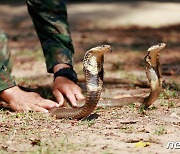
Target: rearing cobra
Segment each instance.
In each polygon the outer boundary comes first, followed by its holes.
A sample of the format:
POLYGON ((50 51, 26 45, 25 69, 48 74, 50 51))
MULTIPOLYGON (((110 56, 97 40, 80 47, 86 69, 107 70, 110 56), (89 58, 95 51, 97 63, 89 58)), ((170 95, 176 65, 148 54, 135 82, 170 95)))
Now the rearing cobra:
POLYGON ((91 114, 94 110, 100 98, 100 95, 102 90, 104 71, 103 67, 104 61, 104 54, 111 51, 111 47, 108 45, 104 45, 102 46, 93 48, 86 52, 86 53, 83 60, 83 70, 86 80, 87 95, 86 98, 85 103, 82 107, 76 108, 67 109, 63 108, 53 108, 50 110, 50 114, 54 116, 55 114, 56 118, 64 118, 79 119, 87 116, 91 114))
POLYGON ((164 43, 160 43, 160 44, 153 46, 149 48, 145 57, 146 67, 146 71, 147 79, 148 79, 151 90, 149 96, 145 97, 127 97, 116 99, 103 100, 99 100, 102 89, 103 81, 103 77, 104 71, 103 67, 104 61, 104 54, 111 51, 111 47, 109 45, 105 45, 93 48, 87 51, 84 57, 83 64, 84 65, 83 69, 86 81, 87 93, 85 103, 83 106, 76 108, 53 108, 49 111, 52 116, 56 116, 56 118, 63 118, 80 119, 84 117, 86 117, 92 113, 97 105, 100 106, 123 106, 124 103, 128 104, 128 102, 140 102, 146 108, 150 106, 158 97, 161 91, 162 85, 162 79, 160 66, 159 59, 159 52, 163 49, 165 48, 166 44, 164 43))

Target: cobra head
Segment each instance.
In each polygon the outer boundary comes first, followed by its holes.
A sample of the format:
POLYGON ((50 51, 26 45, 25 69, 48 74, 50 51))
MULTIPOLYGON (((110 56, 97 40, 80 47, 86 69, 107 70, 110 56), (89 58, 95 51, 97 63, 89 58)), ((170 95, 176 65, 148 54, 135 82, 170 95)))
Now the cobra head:
POLYGON ((166 44, 164 43, 160 43, 157 45, 155 45, 149 48, 148 51, 151 52, 158 52, 163 49, 165 48, 166 44))
POLYGON ((103 46, 98 46, 91 49, 90 48, 90 52, 94 55, 99 56, 101 56, 108 52, 112 52, 111 46, 109 45, 101 45, 103 46))
POLYGON ((164 43, 160 43, 157 45, 155 45, 151 47, 147 50, 148 52, 145 58, 145 59, 148 63, 152 63, 150 64, 155 67, 157 65, 157 61, 158 55, 161 50, 165 48, 166 44, 164 43))

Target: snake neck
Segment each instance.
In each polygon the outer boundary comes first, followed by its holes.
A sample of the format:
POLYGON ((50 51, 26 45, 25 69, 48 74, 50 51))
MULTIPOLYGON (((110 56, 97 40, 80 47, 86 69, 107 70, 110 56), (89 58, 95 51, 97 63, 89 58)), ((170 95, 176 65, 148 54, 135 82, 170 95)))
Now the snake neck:
POLYGON ((86 81, 87 92, 95 91, 97 92, 102 90, 103 81, 104 71, 103 66, 104 58, 103 54, 102 56, 94 56, 94 55, 90 53, 86 55, 83 62, 84 68, 83 67, 84 74, 86 81))
POLYGON ((145 58, 145 62, 147 63, 146 72, 147 77, 151 90, 151 91, 148 97, 145 98, 143 103, 145 106, 146 107, 150 106, 158 97, 161 91, 162 87, 162 78, 160 66, 159 57, 159 53, 151 54, 148 52, 145 58))
POLYGON ((70 109, 56 108, 51 110, 51 115, 57 116, 55 117, 57 118, 61 118, 80 119, 89 115, 93 112, 99 100, 102 89, 103 81, 103 77, 104 71, 103 67, 104 59, 104 54, 110 51, 111 51, 111 47, 108 45, 101 45, 103 46, 96 47, 89 50, 86 53, 83 60, 83 69, 86 80, 87 94, 85 103, 82 107, 70 109))
POLYGON ((159 53, 156 53, 153 55, 148 52, 145 58, 145 62, 147 63, 146 72, 147 78, 149 82, 151 90, 154 91, 155 91, 159 88, 161 88, 162 84, 162 76, 160 66, 159 57, 159 53))

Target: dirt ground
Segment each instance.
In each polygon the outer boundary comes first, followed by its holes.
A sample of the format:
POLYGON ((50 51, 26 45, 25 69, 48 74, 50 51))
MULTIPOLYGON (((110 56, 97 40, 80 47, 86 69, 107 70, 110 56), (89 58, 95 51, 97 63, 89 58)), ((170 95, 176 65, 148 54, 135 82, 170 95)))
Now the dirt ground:
MULTIPOLYGON (((112 46, 113 52, 105 55, 105 78, 103 91, 101 97, 104 98, 115 98, 129 94, 136 95, 148 95, 149 90, 145 73, 145 67, 144 58, 146 51, 150 46, 164 41, 168 45, 161 53, 160 59, 162 68, 163 80, 163 86, 166 92, 170 97, 169 99, 162 93, 154 104, 145 111, 141 111, 139 103, 135 102, 120 108, 97 108, 89 118, 77 121, 65 119, 57 120, 44 114, 32 112, 15 113, 3 108, 0 111, 0 153, 41 153, 45 154, 64 153, 82 154, 86 153, 109 154, 127 154, 131 153, 154 154, 179 154, 179 149, 166 149, 168 142, 180 142, 180 103, 179 99, 180 91, 180 32, 180 3, 173 1, 169 2, 143 1, 114 1, 110 3, 107 1, 99 1, 98 3, 92 2, 68 2, 69 21, 71 26, 71 32, 76 52, 74 58, 75 69, 79 77, 83 82, 82 61, 84 54, 88 49, 97 45, 108 44, 112 46)), ((51 92, 51 86, 53 79, 51 74, 47 74, 43 56, 40 45, 31 20, 27 12, 26 6, 24 1, 19 0, 15 1, 0 1, 0 27, 9 35, 9 43, 12 53, 12 59, 14 63, 12 74, 19 85, 26 90, 39 92, 43 97, 54 99, 51 92)), ((86 85, 82 82, 78 82, 84 91, 86 85)))

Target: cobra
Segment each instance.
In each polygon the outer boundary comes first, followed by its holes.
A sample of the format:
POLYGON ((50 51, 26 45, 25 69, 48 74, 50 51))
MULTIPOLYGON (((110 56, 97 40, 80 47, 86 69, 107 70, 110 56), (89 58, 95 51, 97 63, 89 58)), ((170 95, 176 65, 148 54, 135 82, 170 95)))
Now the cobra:
POLYGON ((80 107, 76 108, 54 108, 50 110, 50 114, 55 117, 58 118, 63 118, 80 119, 89 115, 93 112, 96 107, 97 106, 102 107, 109 106, 113 107, 114 106, 122 106, 129 103, 136 102, 140 102, 146 108, 150 106, 158 97, 161 91, 162 85, 162 78, 159 60, 159 55, 161 50, 165 48, 166 44, 164 43, 160 43, 149 48, 145 57, 146 67, 146 71, 147 79, 148 79, 151 90, 149 96, 145 97, 126 97, 117 99, 113 99, 99 100, 102 89, 103 81, 103 77, 104 71, 103 67, 104 61, 104 54, 111 51, 111 47, 109 45, 105 45, 93 48, 86 52, 83 62, 83 69, 86 81, 87 93, 86 99, 84 105, 80 107))
POLYGON ((86 98, 85 103, 82 107, 76 108, 52 108, 50 111, 50 115, 54 116, 57 118, 63 118, 80 119, 89 115, 93 112, 100 98, 101 91, 102 91, 104 68, 103 69, 104 59, 104 54, 111 51, 111 47, 108 45, 104 45, 97 47, 93 48, 86 52, 86 53, 83 60, 83 70, 86 81, 87 94, 86 98))

